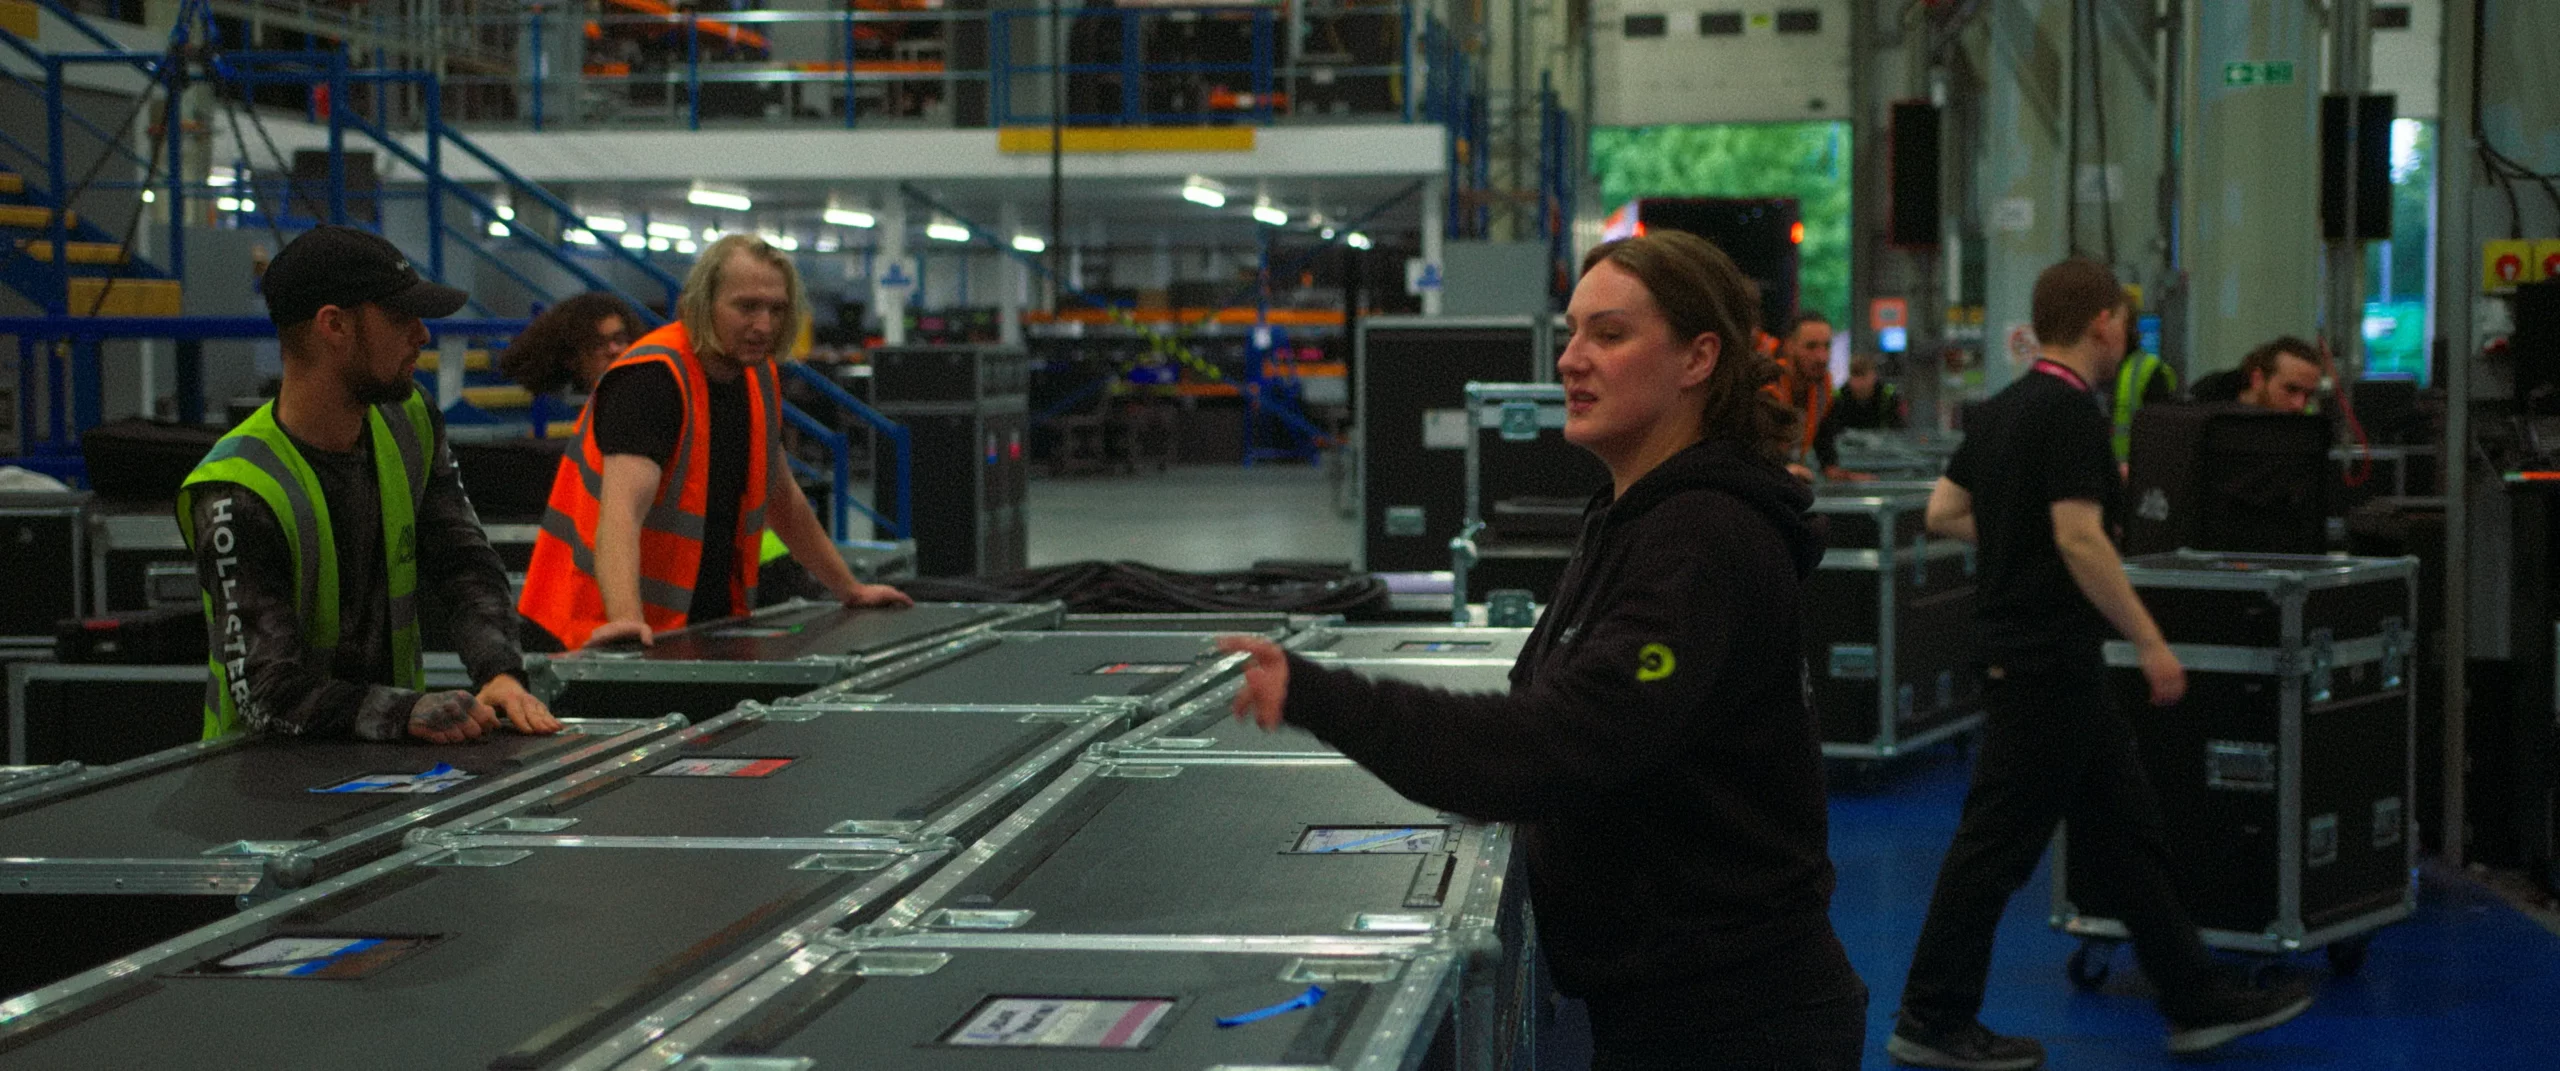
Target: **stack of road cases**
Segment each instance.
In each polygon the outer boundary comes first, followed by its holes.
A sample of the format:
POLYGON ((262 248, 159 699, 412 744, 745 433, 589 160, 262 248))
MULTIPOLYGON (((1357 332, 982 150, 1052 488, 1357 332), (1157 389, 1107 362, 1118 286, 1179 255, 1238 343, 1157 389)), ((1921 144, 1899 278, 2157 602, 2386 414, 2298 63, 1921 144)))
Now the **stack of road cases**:
POLYGON ((0 974, 0 993, 13 993, 82 969, 232 910, 237 896, 299 887, 392 853, 409 830, 441 823, 679 727, 681 717, 647 722, 570 720, 559 736, 523 736, 504 731, 467 745, 276 738, 243 733, 9 788, 0 798, 0 902, 6 902, 8 969, 0 974))
MULTIPOLYGON (((2160 799, 2176 884, 2209 945, 2272 955, 2325 946, 2341 971, 2355 969, 2370 931, 2413 914, 2416 839, 2412 832, 2416 560, 2179 552, 2133 558, 2125 571, 2188 671, 2188 691, 2175 708, 2151 708, 2135 651, 2121 640, 2107 645, 2112 700, 2133 719, 2144 767, 2160 799)), ((2052 922, 2076 935, 2109 940, 2125 933, 2103 885, 2070 858, 2067 832, 2057 840, 2052 922)), ((2085 982, 2092 975, 2083 956, 2074 967, 2085 982)))
POLYGON ((584 1052, 596 1060, 639 1049, 664 1030, 644 1013, 677 1018, 791 956, 832 921, 864 920, 942 858, 942 851, 876 838, 781 838, 757 841, 689 842, 682 838, 471 837, 420 831, 400 853, 0 1005, 0 1061, 13 1068, 142 1067, 177 1062, 194 1069, 328 1066, 549 1069, 584 1052))
POLYGON ((832 603, 793 600, 741 617, 696 625, 660 636, 652 646, 611 645, 529 660, 540 692, 562 713, 629 716, 675 711, 704 720, 744 701, 769 701, 818 689, 870 668, 934 648, 957 636, 999 627, 1038 627, 1055 622, 1061 610, 1056 604, 1006 605, 932 602, 904 608, 847 608, 832 603))
POLYGON ((1092 742, 1127 726, 1134 701, 1066 706, 986 708, 875 704, 765 706, 749 704, 464 818, 457 827, 476 833, 528 832, 599 836, 665 836, 720 839, 767 837, 882 836, 921 840, 974 837, 1037 789, 1092 742))
MULTIPOLYGON (((1215 638, 1232 630, 1210 629, 1171 631, 975 631, 789 702, 842 703, 885 703, 958 706, 1036 706, 1131 701, 1138 703, 1137 721, 1157 715, 1237 670, 1242 657, 1220 654, 1215 638)), ((1276 630, 1263 635, 1279 640, 1287 634, 1276 630)))
POLYGON ((1452 619, 1463 625, 1469 618, 1468 605, 1500 589, 1528 590, 1540 602, 1551 599, 1581 535, 1583 513, 1594 490, 1606 484, 1609 475, 1597 458, 1562 438, 1567 419, 1565 390, 1557 384, 1468 382, 1464 389, 1466 428, 1464 497, 1460 531, 1449 543, 1453 581, 1452 619))
POLYGON ((1926 491, 1866 492, 1857 485, 1834 485, 1817 497, 1812 510, 1828 525, 1828 549, 1807 587, 1806 643, 1824 755, 1870 762, 1890 759, 1971 729, 1979 723, 1979 675, 1974 663, 1974 559, 1970 546, 1956 540, 1931 538, 1925 530, 1926 491))

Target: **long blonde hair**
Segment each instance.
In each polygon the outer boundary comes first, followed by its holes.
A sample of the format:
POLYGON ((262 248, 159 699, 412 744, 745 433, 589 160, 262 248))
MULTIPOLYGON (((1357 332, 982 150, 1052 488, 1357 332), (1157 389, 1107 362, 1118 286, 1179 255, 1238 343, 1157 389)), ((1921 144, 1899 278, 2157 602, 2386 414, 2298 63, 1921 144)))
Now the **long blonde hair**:
POLYGON ((810 314, 807 296, 796 267, 788 256, 753 234, 730 234, 719 239, 702 251, 686 278, 677 303, 677 316, 684 326, 696 354, 708 357, 728 357, 714 327, 713 307, 727 266, 733 254, 744 254, 781 271, 789 298, 789 309, 776 328, 776 360, 785 358, 810 314))

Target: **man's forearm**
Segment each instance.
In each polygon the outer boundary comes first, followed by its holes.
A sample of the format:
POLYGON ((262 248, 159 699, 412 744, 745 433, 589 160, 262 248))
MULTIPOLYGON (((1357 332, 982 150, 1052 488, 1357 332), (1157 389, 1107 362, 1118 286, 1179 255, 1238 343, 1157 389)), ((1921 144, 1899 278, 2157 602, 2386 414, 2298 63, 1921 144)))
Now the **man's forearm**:
POLYGON ((2145 648, 2166 643, 2162 634, 2130 584, 2116 551, 2103 538, 2063 537, 2057 539, 2058 549, 2075 584, 2116 630, 2136 646, 2145 648))

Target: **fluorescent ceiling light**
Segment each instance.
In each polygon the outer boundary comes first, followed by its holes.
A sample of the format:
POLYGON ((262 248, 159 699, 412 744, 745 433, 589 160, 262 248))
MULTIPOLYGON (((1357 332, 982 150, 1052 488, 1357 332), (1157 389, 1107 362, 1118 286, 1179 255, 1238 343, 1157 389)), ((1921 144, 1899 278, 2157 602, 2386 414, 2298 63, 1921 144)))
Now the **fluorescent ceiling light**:
POLYGON ((830 207, 823 212, 824 222, 834 225, 857 228, 873 228, 876 224, 876 218, 870 213, 852 209, 830 207))
POLYGON ((1045 252, 1047 246, 1045 240, 1037 236, 1028 234, 1018 234, 1012 238, 1011 244, 1014 249, 1025 253, 1036 254, 1045 252))
POLYGON ((230 212, 240 211, 240 202, 237 198, 223 197, 217 199, 216 203, 219 210, 230 212))
POLYGON ((620 240, 620 244, 623 248, 636 250, 646 248, 648 239, 639 233, 625 233, 620 240))
POLYGON ((1349 234, 1345 240, 1347 244, 1356 249, 1366 250, 1372 248, 1373 242, 1365 233, 1354 231, 1349 234))
POLYGON ((752 209, 752 200, 745 193, 722 191, 697 187, 689 190, 687 198, 690 203, 701 206, 743 212, 752 209))
POLYGON ((512 222, 515 218, 515 212, 509 204, 502 202, 495 205, 495 214, 501 220, 512 222))
POLYGON ((573 244, 588 246, 597 246, 601 244, 600 240, 591 232, 580 229, 572 229, 564 232, 564 239, 573 244))
POLYGON ((649 236, 671 240, 685 239, 692 237, 692 231, 687 227, 679 224, 655 222, 647 223, 646 231, 649 236))
POLYGON ((488 225, 487 234, 492 237, 508 237, 511 233, 506 223, 493 220, 488 225))
POLYGON ((1320 231, 1320 237, 1324 240, 1330 241, 1336 236, 1337 232, 1333 227, 1323 227, 1320 231))
POLYGON ((821 253, 832 253, 837 252, 842 248, 841 241, 833 235, 821 235, 814 240, 814 251, 821 253))
POLYGON ((699 248, 695 242, 690 240, 675 242, 675 251, 684 255, 693 255, 697 253, 699 248))
POLYGON ((241 211, 248 212, 253 212, 257 211, 257 203, 252 199, 243 198, 240 202, 241 211))
POLYGON ((143 204, 150 204, 156 201, 156 192, 147 188, 141 191, 140 199, 143 204))
POLYGON ((671 242, 665 238, 649 238, 647 248, 653 252, 665 252, 671 250, 671 242))
POLYGON ((758 236, 770 246, 786 252, 795 251, 799 248, 799 243, 793 238, 787 235, 770 232, 759 232, 758 236))
POLYGON ((971 232, 967 227, 947 219, 937 219, 927 224, 926 233, 929 238, 952 242, 966 242, 970 240, 971 232))
POLYGON ((233 185, 235 181, 235 176, 233 172, 227 169, 218 169, 211 172, 208 176, 208 185, 216 187, 225 187, 233 185))
POLYGON ((628 229, 627 221, 619 217, 605 216, 588 216, 583 220, 586 226, 591 232, 618 234, 625 233, 628 229))
POLYGON ((1257 203, 1251 213, 1258 222, 1273 226, 1285 226, 1289 221, 1289 214, 1284 210, 1272 204, 1266 199, 1257 203))
POLYGON ((1180 193, 1184 199, 1212 208, 1224 207, 1227 199, 1223 189, 1204 177, 1194 176, 1187 179, 1180 193))

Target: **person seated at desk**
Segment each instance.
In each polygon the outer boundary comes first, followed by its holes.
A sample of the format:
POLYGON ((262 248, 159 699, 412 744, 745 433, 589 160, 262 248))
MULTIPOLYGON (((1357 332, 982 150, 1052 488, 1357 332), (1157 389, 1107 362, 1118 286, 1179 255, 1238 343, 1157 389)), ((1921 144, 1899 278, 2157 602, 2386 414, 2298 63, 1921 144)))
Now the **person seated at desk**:
POLYGON ((1846 383, 1836 390, 1817 431, 1814 447, 1825 478, 1861 482, 1874 480, 1873 474, 1851 471, 1841 466, 1837 440, 1842 429, 1897 430, 1907 428, 1907 404, 1894 385, 1881 382, 1874 359, 1862 355, 1852 359, 1846 383))
POLYGON ((465 304, 465 292, 424 281, 390 242, 354 228, 323 225, 280 250, 264 275, 263 288, 284 358, 280 394, 219 440, 182 484, 175 507, 204 592, 210 651, 203 735, 210 740, 244 728, 284 735, 351 735, 364 739, 462 743, 494 730, 501 709, 516 732, 546 735, 561 728, 544 703, 526 689, 507 577, 461 487, 439 414, 417 394, 413 378, 420 349, 430 338, 421 318, 448 316, 465 304), (450 612, 455 647, 479 691, 426 691, 417 614, 420 584, 432 584, 450 612))

